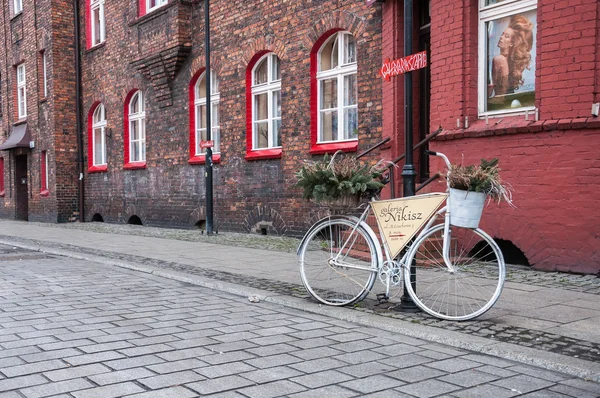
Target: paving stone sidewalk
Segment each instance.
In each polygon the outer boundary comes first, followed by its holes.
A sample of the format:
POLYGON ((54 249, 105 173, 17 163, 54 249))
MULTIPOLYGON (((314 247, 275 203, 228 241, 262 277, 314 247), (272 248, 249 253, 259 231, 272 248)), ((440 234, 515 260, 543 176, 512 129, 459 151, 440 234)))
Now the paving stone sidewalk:
POLYGON ((565 374, 402 335, 384 330, 267 302, 250 303, 246 298, 148 274, 92 262, 0 246, 3 270, 0 282, 0 397, 108 398, 119 397, 148 398, 228 397, 251 398, 289 397, 296 398, 321 397, 407 398, 452 397, 522 397, 583 398, 600 396, 600 384, 565 374))

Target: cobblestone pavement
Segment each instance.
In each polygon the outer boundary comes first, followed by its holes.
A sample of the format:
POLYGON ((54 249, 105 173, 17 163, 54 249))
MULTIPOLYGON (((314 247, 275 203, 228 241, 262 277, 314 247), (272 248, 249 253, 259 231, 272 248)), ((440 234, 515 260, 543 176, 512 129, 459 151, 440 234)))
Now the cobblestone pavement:
POLYGON ((95 263, 5 247, 0 247, 2 273, 0 282, 0 397, 47 397, 104 398, 119 397, 156 398, 209 396, 214 397, 481 397, 600 397, 600 384, 582 380, 567 375, 396 334, 264 302, 252 303, 244 298, 156 276, 95 263))

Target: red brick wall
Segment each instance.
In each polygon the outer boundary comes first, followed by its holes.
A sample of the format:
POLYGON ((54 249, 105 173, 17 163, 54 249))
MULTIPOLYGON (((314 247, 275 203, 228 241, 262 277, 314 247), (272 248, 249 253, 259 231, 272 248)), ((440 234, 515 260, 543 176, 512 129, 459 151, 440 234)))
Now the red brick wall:
MULTIPOLYGON (((536 101, 540 120, 536 122, 532 113, 526 121, 524 115, 477 121, 477 47, 478 13, 476 0, 450 1, 432 0, 431 51, 431 130, 441 125, 445 132, 431 144, 431 148, 446 153, 454 162, 478 163, 481 158, 499 157, 503 178, 513 185, 516 209, 493 204, 485 211, 481 226, 495 238, 509 240, 523 251, 532 265, 540 269, 588 273, 600 272, 599 216, 593 210, 598 202, 595 188, 600 182, 598 152, 600 148, 600 119, 590 117, 591 104, 599 99, 600 63, 600 35, 599 24, 600 6, 597 2, 546 0, 538 0, 536 43, 536 101), (465 117, 469 117, 469 128, 464 128, 465 117)), ((401 103, 402 91, 386 88, 384 84, 384 105, 401 103)), ((395 135, 387 130, 399 116, 384 108, 384 135, 395 135)), ((399 44, 384 38, 384 55, 399 44)), ((394 16, 384 12, 384 27, 392 21, 394 16)), ((402 1, 386 2, 386 7, 397 7, 402 1)), ((439 162, 433 161, 432 172, 441 168, 439 162)), ((443 189, 440 184, 428 190, 443 189)))
MULTIPOLYGON (((16 81, 15 65, 23 61, 26 67, 27 97, 27 125, 34 148, 11 149, 13 155, 28 154, 28 198, 29 220, 60 222, 69 220, 77 210, 75 109, 74 92, 73 16, 72 0, 24 0, 23 13, 14 17, 9 9, 4 7, 0 13, 2 24, 9 39, 0 43, 0 72, 2 76, 2 129, 7 137, 17 120, 16 81), (48 158, 48 196, 41 196, 41 151, 46 151, 48 158), (43 98, 43 71, 41 61, 41 50, 46 54, 49 96, 43 98)), ((0 217, 14 218, 15 212, 14 158, 6 150, 3 155, 5 159, 6 181, 4 198, 0 199, 0 217)))

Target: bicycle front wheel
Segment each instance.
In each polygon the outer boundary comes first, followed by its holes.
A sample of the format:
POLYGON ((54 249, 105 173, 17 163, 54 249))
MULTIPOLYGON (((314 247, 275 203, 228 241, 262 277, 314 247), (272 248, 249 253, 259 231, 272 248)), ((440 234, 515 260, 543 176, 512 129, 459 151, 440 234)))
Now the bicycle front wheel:
POLYGON ((449 236, 449 259, 454 271, 449 270, 443 259, 444 224, 440 224, 434 227, 414 243, 409 254, 407 265, 404 269, 407 291, 415 303, 425 312, 442 319, 460 321, 472 319, 481 315, 491 308, 500 296, 505 278, 505 263, 500 249, 490 236, 481 230, 451 226, 449 236), (410 260, 414 260, 411 273, 410 260))
POLYGON ((320 302, 328 305, 341 306, 350 304, 362 300, 367 295, 374 283, 378 268, 378 258, 375 244, 363 226, 357 225, 353 220, 340 218, 323 220, 308 233, 299 251, 299 262, 302 281, 309 294, 320 302))

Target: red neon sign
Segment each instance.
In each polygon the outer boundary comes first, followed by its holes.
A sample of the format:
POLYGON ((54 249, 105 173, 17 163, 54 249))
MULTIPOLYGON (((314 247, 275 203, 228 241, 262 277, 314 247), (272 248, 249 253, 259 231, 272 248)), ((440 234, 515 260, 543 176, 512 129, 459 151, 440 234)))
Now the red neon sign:
POLYGON ((408 72, 423 68, 427 66, 427 55, 426 51, 423 51, 406 57, 391 61, 389 59, 384 62, 379 72, 380 76, 387 81, 389 81, 391 77, 399 75, 408 72))

